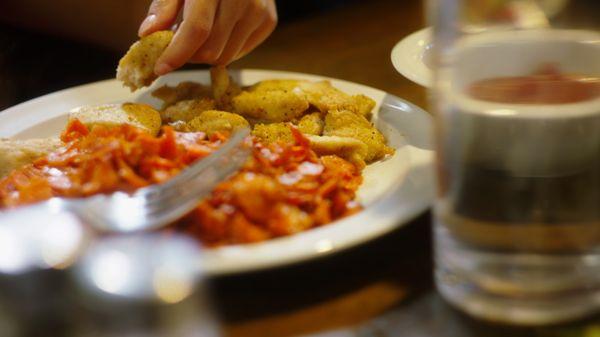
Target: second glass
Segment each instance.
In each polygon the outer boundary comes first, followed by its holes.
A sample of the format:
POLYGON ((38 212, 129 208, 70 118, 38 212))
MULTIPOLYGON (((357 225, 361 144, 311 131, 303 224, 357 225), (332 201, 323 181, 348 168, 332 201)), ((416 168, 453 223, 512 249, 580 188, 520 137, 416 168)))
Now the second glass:
POLYGON ((477 317, 516 324, 547 324, 580 317, 600 310, 600 33, 593 29, 571 29, 560 14, 569 10, 569 3, 551 15, 544 11, 543 1, 479 1, 441 0, 432 3, 436 78, 432 95, 436 119, 438 186, 434 231, 437 286, 442 295, 451 303, 477 317))

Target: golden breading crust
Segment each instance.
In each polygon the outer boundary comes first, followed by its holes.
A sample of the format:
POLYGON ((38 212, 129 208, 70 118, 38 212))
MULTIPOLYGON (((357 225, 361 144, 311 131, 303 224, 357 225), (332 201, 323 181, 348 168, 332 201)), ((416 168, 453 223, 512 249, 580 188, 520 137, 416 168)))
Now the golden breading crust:
POLYGON ((236 114, 223 111, 213 110, 209 110, 203 112, 188 123, 189 129, 192 131, 199 131, 204 132, 209 136, 216 132, 225 133, 230 133, 238 129, 250 126, 247 121, 242 117, 236 114))
POLYGON ((215 101, 211 98, 201 98, 199 99, 193 99, 180 101, 170 106, 160 113, 163 123, 169 123, 179 121, 188 122, 198 116, 204 111, 216 109, 215 101))
POLYGON ((257 83, 253 85, 246 90, 256 92, 273 91, 277 91, 281 90, 286 91, 291 91, 298 87, 300 80, 282 79, 274 79, 270 80, 264 80, 257 83))
POLYGON ((300 132, 304 134, 317 135, 321 135, 323 131, 324 125, 324 121, 320 112, 314 112, 316 113, 311 113, 303 116, 300 120, 297 126, 300 132))
POLYGON ((305 93, 306 97, 310 104, 314 106, 321 111, 325 113, 331 110, 348 110, 363 116, 370 116, 372 110, 375 106, 375 102, 366 96, 362 95, 358 95, 352 96, 347 94, 332 86, 329 81, 313 82, 303 81, 299 81, 298 86, 299 90, 305 93))
POLYGON ((84 106, 73 109, 69 114, 69 121, 77 119, 90 128, 96 125, 102 125, 112 127, 124 124, 129 124, 144 130, 153 135, 159 134, 161 124, 161 117, 159 112, 150 106, 145 104, 129 103, 121 104, 108 104, 93 106, 84 106))
POLYGON ((151 84, 157 77, 154 71, 154 67, 158 59, 171 41, 174 33, 171 31, 159 31, 142 38, 133 44, 123 58, 119 62, 116 76, 118 80, 122 81, 124 85, 129 87, 133 91, 151 84))
POLYGON ((233 98, 233 111, 244 116, 268 122, 281 122, 290 121, 299 117, 307 110, 309 106, 307 101, 301 96, 291 91, 276 90, 266 91, 251 92, 245 91, 233 98))
POLYGON ((345 159, 355 164, 359 168, 363 168, 365 165, 365 159, 368 150, 366 144, 359 140, 349 137, 327 136, 306 135, 310 142, 310 146, 319 156, 330 155, 336 155, 345 159))
POLYGON ((166 124, 167 125, 171 127, 176 131, 181 132, 193 132, 188 123, 183 121, 176 121, 166 124))
POLYGON ((213 96, 216 101, 217 108, 227 111, 233 111, 232 99, 241 92, 241 88, 239 86, 229 75, 227 69, 223 66, 215 66, 210 69, 213 96))
POLYGON ((276 142, 280 142, 289 143, 294 141, 293 135, 290 129, 290 124, 281 122, 282 123, 262 124, 256 124, 251 134, 261 142, 267 144, 276 142))
POLYGON ((152 96, 163 101, 162 110, 180 101, 187 100, 205 98, 212 98, 212 89, 208 86, 194 82, 182 82, 174 87, 165 85, 155 90, 151 93, 152 96))
POLYGON ((35 160, 55 150, 63 144, 58 138, 46 138, 44 139, 32 139, 22 140, 0 139, 0 178, 4 177, 14 170, 22 167, 33 162, 35 160))
POLYGON ((323 135, 329 136, 350 137, 361 141, 367 145, 367 153, 364 159, 369 162, 380 159, 386 155, 393 153, 393 150, 386 145, 384 136, 364 117, 348 110, 332 110, 326 115, 323 135))

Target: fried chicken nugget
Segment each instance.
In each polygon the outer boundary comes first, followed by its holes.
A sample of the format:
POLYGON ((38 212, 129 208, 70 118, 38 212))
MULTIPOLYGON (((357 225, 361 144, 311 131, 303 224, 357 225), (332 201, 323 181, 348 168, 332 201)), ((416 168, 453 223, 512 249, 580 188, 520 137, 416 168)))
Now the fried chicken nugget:
POLYGON ((270 91, 244 91, 233 98, 233 111, 244 116, 255 119, 270 122, 281 122, 290 121, 299 117, 309 108, 309 104, 305 98, 291 91, 279 90, 272 90, 270 91))
POLYGON ((230 133, 238 129, 250 126, 248 122, 242 117, 236 114, 223 111, 213 110, 209 110, 203 112, 188 123, 189 128, 193 131, 199 131, 204 132, 209 136, 216 132, 225 133, 230 133))
POLYGON ((162 111, 168 107, 180 101, 204 98, 212 98, 212 89, 208 86, 199 83, 187 81, 189 82, 182 82, 174 87, 166 85, 156 89, 150 95, 163 101, 162 111))
POLYGON ((386 155, 393 153, 393 149, 387 146, 384 136, 363 116, 348 110, 332 110, 326 115, 323 135, 328 136, 350 137, 362 141, 367 147, 367 152, 364 161, 369 162, 380 159, 386 155))
POLYGON ((361 169, 366 166, 365 161, 368 150, 367 145, 363 142, 354 138, 334 136, 326 136, 306 135, 310 142, 310 148, 320 156, 329 155, 336 155, 345 159, 354 164, 361 169))
POLYGON ((153 70, 157 60, 172 40, 174 33, 171 31, 159 31, 144 37, 134 43, 120 61, 117 70, 117 79, 121 81, 133 91, 151 84, 157 77, 153 70))
POLYGON ((321 135, 323 131, 324 125, 324 121, 320 112, 314 112, 316 113, 311 113, 303 116, 300 120, 297 126, 300 132, 304 134, 311 135, 321 135))
POLYGON ((188 122, 200 115, 204 111, 216 109, 215 101, 211 98, 201 98, 199 99, 182 100, 168 107, 160 113, 163 123, 170 123, 178 121, 188 122))
POLYGON ((375 107, 375 101, 364 95, 356 95, 352 96, 347 94, 332 86, 329 81, 312 82, 304 81, 299 81, 298 86, 299 90, 305 93, 307 100, 320 111, 325 113, 331 110, 348 110, 365 117, 369 117, 373 108, 375 107))
POLYGON ((270 80, 264 80, 257 83, 248 88, 248 91, 260 92, 269 91, 279 91, 277 90, 291 91, 298 88, 299 80, 283 79, 272 79, 270 80))
POLYGON ((107 104, 92 106, 86 106, 75 108, 69 112, 69 121, 77 119, 90 128, 96 125, 102 125, 110 127, 119 126, 123 124, 128 124, 144 130, 153 135, 158 134, 161 126, 161 117, 159 112, 150 106, 145 104, 131 103, 125 103, 121 104, 107 104))
POLYGON ((0 139, 0 178, 4 177, 14 170, 22 167, 33 162, 35 160, 46 155, 51 152, 59 148, 62 144, 59 138, 45 138, 43 139, 32 139, 22 140, 0 139))
POLYGON ((256 124, 251 134, 255 137, 261 142, 267 144, 278 142, 290 143, 294 141, 294 138, 289 123, 279 122, 281 123, 261 124, 256 124))
POLYGON ((213 96, 216 101, 217 108, 227 111, 233 111, 232 99, 241 92, 241 88, 229 75, 227 69, 223 66, 215 66, 210 69, 213 96))

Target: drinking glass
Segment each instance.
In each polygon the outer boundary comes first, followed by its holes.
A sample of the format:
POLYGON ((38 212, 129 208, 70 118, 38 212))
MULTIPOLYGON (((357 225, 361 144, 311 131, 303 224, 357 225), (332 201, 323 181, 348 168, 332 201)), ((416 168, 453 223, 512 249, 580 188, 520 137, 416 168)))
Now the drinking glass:
POLYGON ((547 324, 573 319, 600 312, 600 30, 600 1, 568 0, 433 0, 428 3, 429 18, 434 27, 433 42, 434 86, 431 92, 436 134, 438 191, 434 213, 435 276, 438 290, 447 301, 471 315, 484 319, 516 324, 547 324))

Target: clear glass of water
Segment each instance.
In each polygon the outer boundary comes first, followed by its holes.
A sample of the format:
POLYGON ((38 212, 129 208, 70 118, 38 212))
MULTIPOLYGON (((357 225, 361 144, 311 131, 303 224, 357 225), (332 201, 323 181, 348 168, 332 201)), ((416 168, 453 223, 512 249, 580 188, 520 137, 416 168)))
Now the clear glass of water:
POLYGON ((453 305, 476 317, 513 324, 550 324, 600 313, 600 0, 433 0, 428 3, 428 10, 434 29, 434 51, 435 83, 431 94, 436 123, 438 194, 435 206, 434 228, 436 284, 441 295, 453 305))

